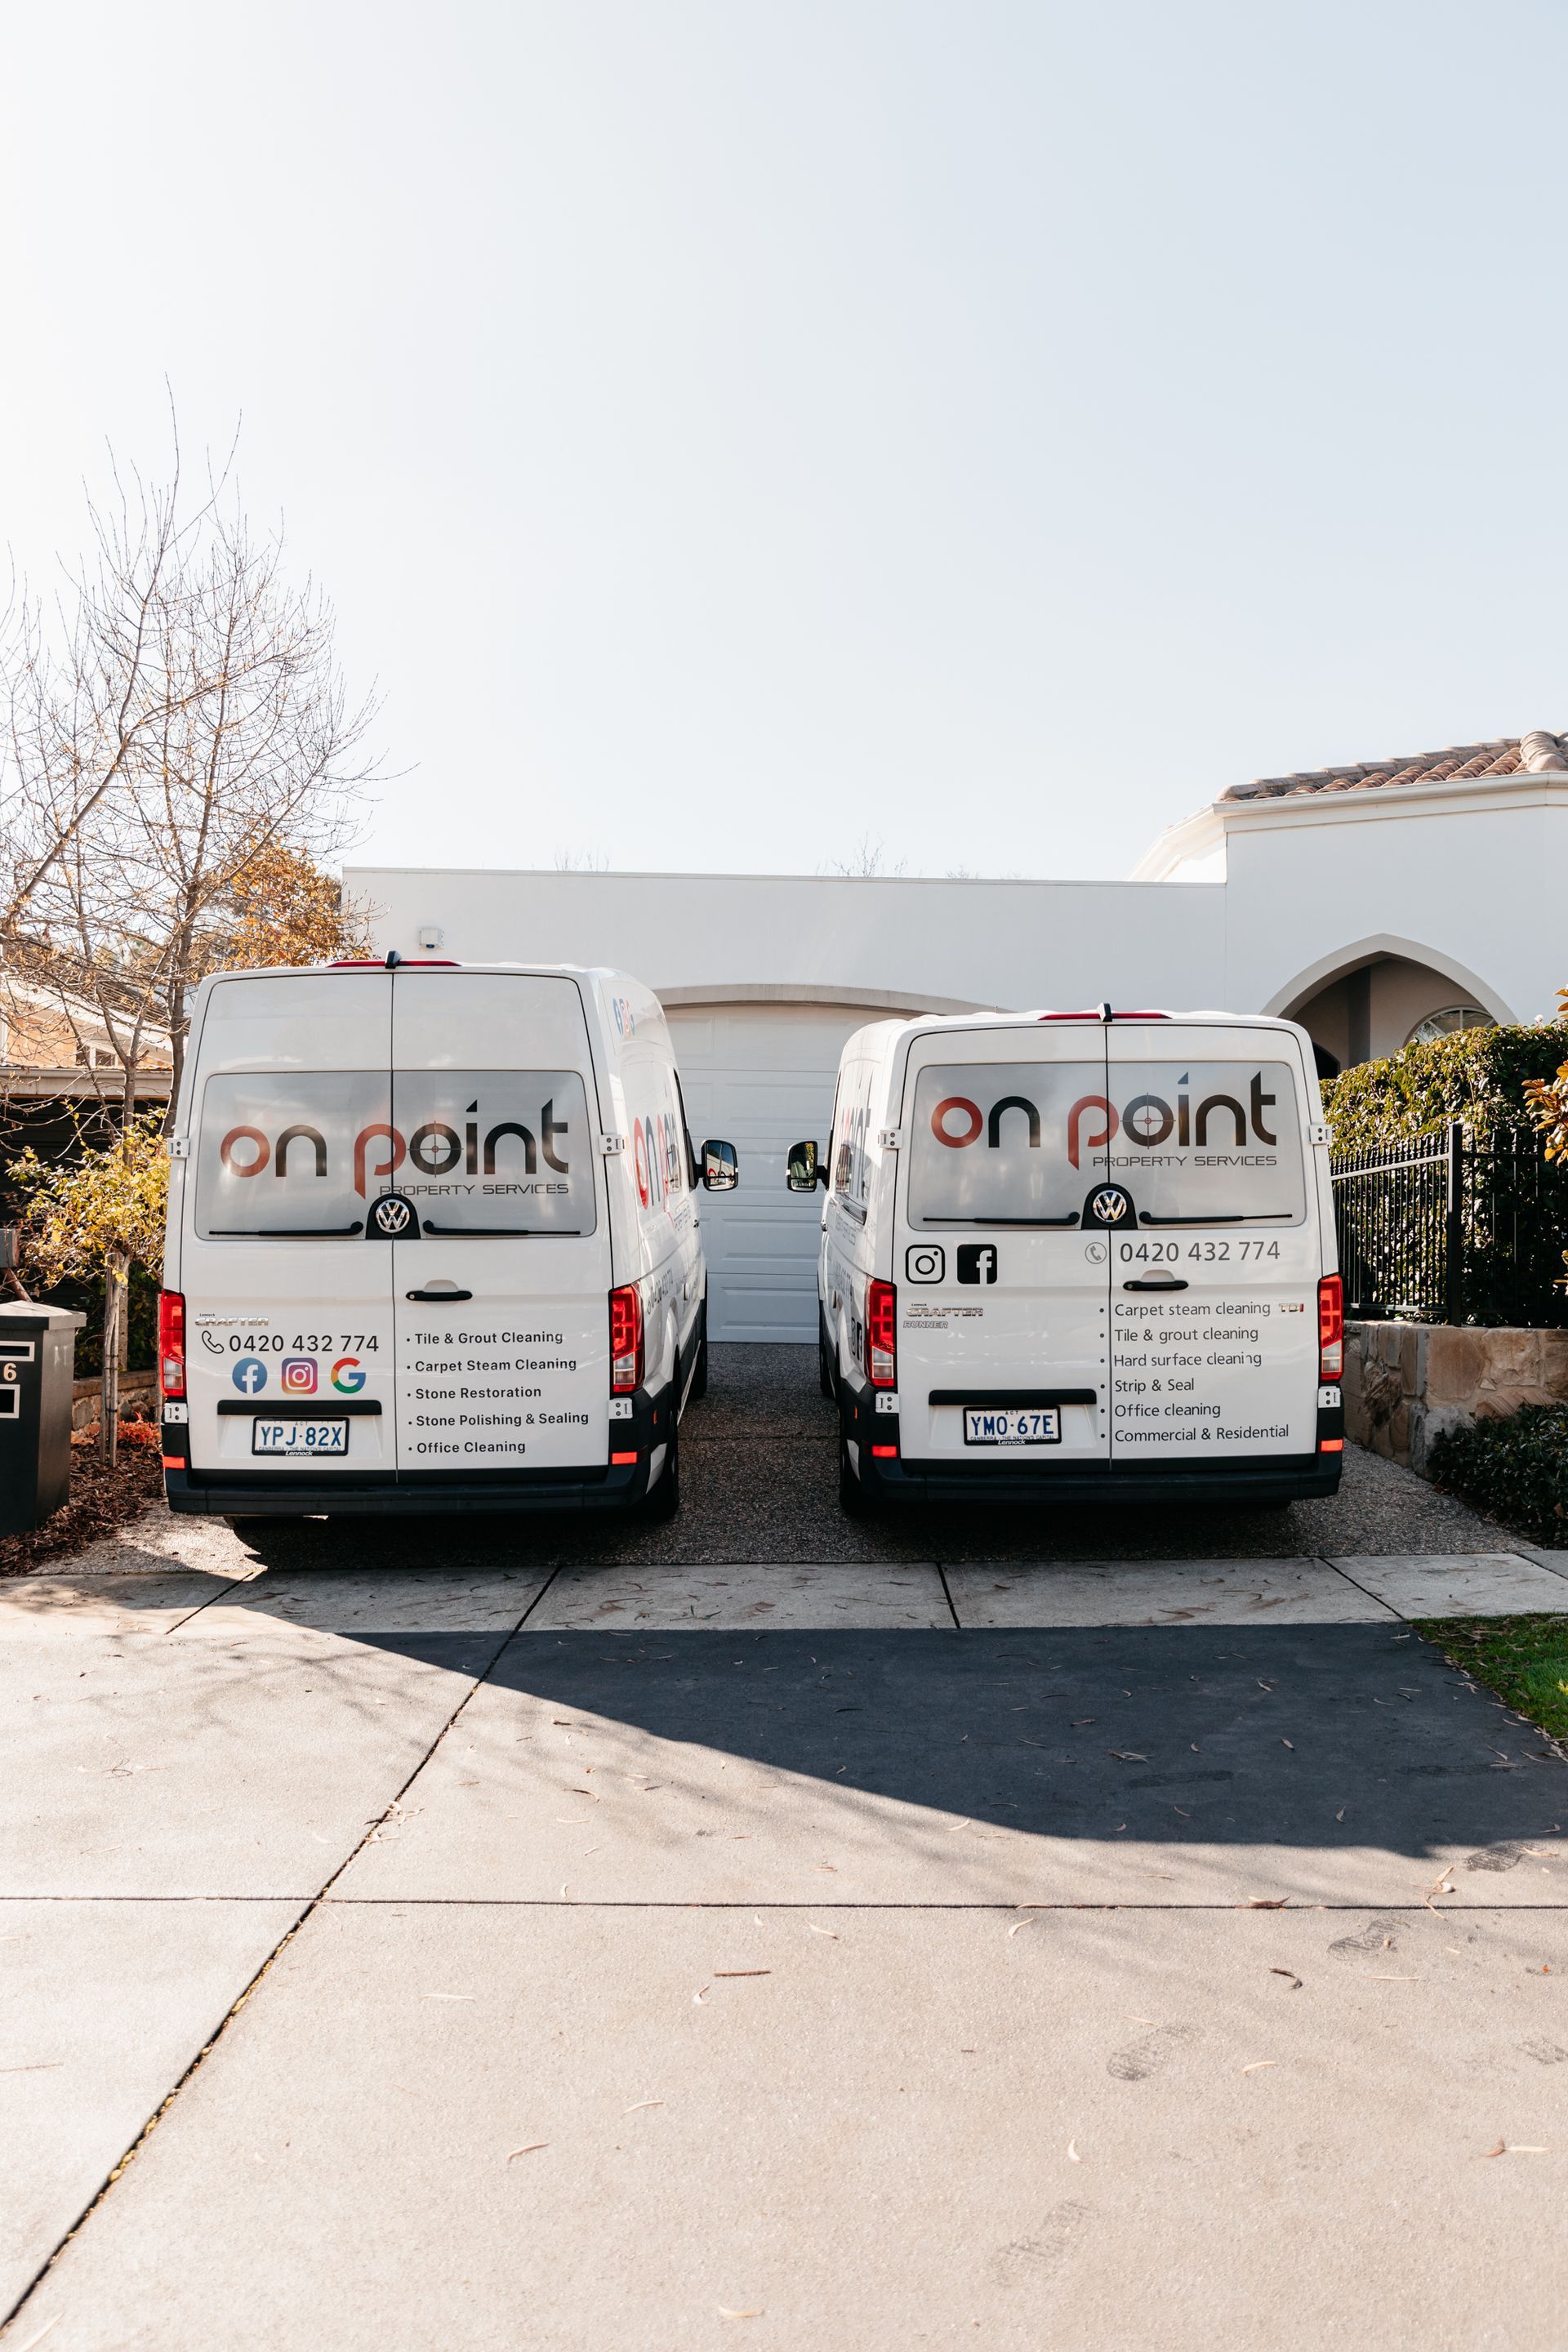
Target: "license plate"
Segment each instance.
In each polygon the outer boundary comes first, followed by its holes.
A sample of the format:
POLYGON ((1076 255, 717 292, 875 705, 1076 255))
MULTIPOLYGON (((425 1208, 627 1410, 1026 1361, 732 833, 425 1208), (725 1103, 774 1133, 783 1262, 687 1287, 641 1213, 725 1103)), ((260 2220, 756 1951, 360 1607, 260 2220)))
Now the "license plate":
POLYGON ((348 1451, 348 1422, 344 1419, 321 1421, 294 1418, 273 1420, 256 1419, 252 1424, 252 1454, 296 1456, 342 1455, 348 1451))
POLYGON ((1058 1408, 1026 1409, 964 1409, 964 1444, 1022 1447, 1059 1444, 1061 1435, 1058 1408))

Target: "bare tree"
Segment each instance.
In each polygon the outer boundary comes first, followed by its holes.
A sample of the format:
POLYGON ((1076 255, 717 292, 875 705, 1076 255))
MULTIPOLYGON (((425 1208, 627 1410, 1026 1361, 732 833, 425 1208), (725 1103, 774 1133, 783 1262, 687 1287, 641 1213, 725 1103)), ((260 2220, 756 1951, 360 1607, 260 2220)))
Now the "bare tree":
POLYGON ((610 859, 607 852, 586 847, 558 847, 554 855, 554 865, 557 871, 603 873, 610 870, 610 859))
POLYGON ((874 841, 868 832, 864 834, 847 857, 829 861, 826 871, 851 878, 897 878, 905 873, 907 861, 901 858, 889 866, 884 862, 884 844, 879 837, 874 841))
POLYGON ((310 579, 289 581, 281 530, 255 533, 226 474, 187 511, 175 443, 174 471, 165 485, 115 472, 113 499, 89 507, 92 550, 51 604, 24 596, 5 649, 0 683, 5 730, 0 805, 0 950, 23 976, 53 984, 64 1003, 89 1004, 105 1024, 120 1067, 125 1116, 132 1114, 149 1029, 171 1039, 177 1088, 191 986, 211 964, 238 885, 285 850, 318 859, 343 845, 359 793, 377 768, 360 752, 376 705, 350 705, 333 648, 333 613, 310 579))
MULTIPOLYGON (((342 845, 375 764, 361 752, 376 705, 349 702, 333 648, 333 613, 310 579, 289 581, 281 530, 253 531, 226 466, 193 500, 183 484, 176 431, 170 478, 161 484, 113 467, 111 498, 89 504, 90 551, 48 602, 25 593, 15 607, 0 656, 0 960, 18 977, 52 991, 100 1094, 109 1088, 79 1025, 86 1011, 104 1026, 114 1053, 122 1131, 130 1134, 150 1037, 162 1032, 173 1049, 170 1118, 178 1087, 192 987, 235 938, 237 915, 283 871, 319 875, 313 861, 342 845)), ((106 1269, 105 1436, 112 1452, 125 1265, 112 1250, 106 1269)))

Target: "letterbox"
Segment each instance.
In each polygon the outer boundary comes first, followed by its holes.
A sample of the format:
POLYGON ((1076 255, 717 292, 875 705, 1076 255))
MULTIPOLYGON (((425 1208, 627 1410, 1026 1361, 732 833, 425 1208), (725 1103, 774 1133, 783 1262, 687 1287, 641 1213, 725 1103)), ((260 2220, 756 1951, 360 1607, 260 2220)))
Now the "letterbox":
POLYGON ((37 1527, 64 1505, 68 1496, 75 1334, 87 1319, 81 1313, 20 1302, 0 1303, 0 1534, 17 1533, 37 1527))

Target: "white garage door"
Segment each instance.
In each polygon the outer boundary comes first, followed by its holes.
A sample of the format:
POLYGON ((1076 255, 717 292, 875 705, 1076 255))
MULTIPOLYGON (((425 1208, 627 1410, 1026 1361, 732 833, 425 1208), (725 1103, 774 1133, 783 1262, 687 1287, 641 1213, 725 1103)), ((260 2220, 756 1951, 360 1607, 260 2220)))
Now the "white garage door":
POLYGON ((699 1196, 710 1283, 710 1333, 713 1339, 815 1342, 816 1332, 816 1265, 823 1193, 791 1195, 784 1188, 787 1145, 807 1136, 826 1146, 839 1054, 847 1037, 874 1015, 849 1008, 785 1004, 667 1008, 694 1140, 715 1135, 734 1142, 740 1158, 741 1184, 732 1194, 699 1196))

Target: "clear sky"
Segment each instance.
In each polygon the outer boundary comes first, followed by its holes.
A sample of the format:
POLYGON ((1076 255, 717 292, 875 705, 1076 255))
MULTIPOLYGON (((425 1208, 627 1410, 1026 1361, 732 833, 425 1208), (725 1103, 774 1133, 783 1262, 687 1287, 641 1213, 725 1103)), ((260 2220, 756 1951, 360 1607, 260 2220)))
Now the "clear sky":
POLYGON ((243 411, 242 480, 255 515, 284 511, 295 555, 333 594, 352 685, 381 677, 389 782, 356 855, 392 863, 551 864, 566 848, 632 866, 815 871, 869 835, 914 873, 1121 874, 1166 822, 1254 775, 1567 724, 1563 91, 1568 85, 1568 13, 1544 0, 449 0, 443 5, 96 0, 8 12, 0 107, 7 355, 0 378, 0 530, 31 574, 80 542, 81 478, 100 474, 104 441, 155 465, 166 373, 190 443, 223 443, 243 411))

